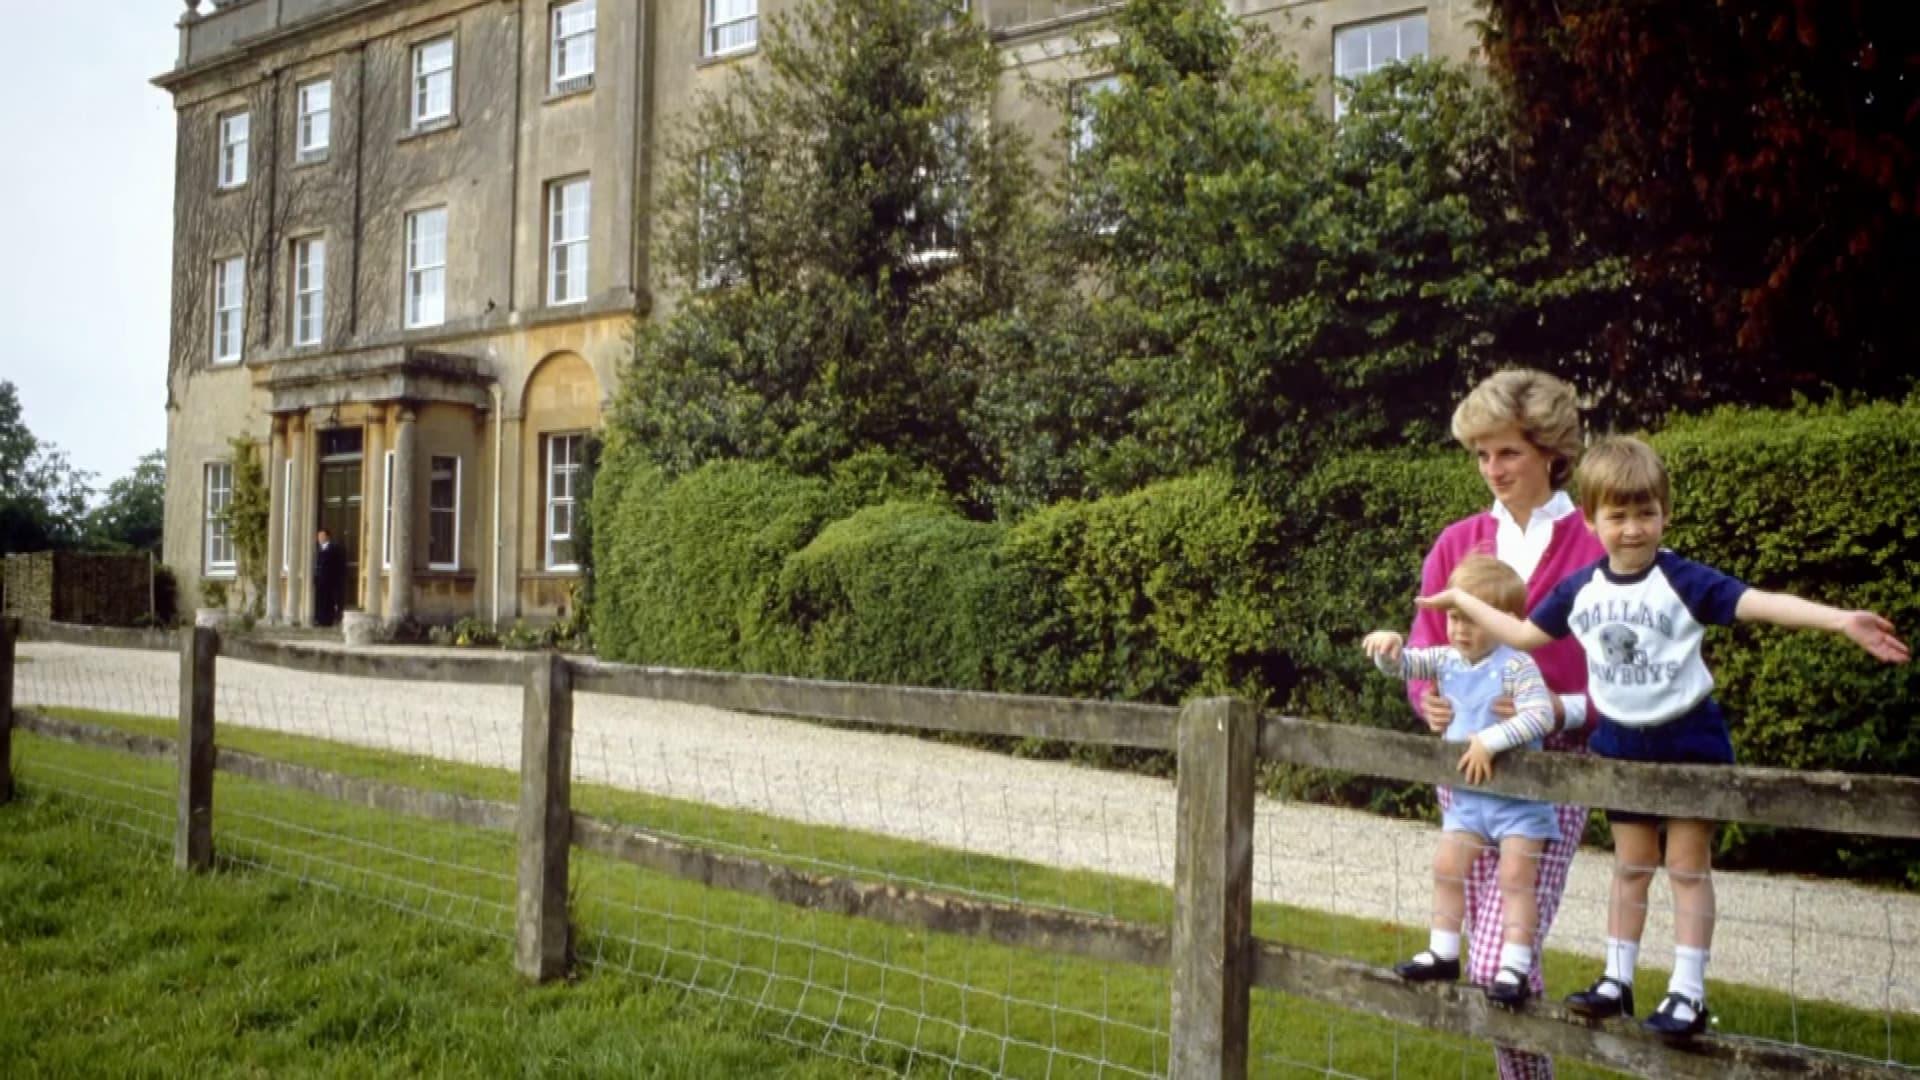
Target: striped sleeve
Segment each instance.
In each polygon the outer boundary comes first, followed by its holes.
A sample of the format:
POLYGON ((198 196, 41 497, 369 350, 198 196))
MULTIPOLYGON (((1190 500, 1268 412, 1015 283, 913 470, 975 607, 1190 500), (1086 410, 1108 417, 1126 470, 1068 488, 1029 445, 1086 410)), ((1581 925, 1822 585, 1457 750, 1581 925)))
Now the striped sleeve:
POLYGON ((1499 753, 1544 737, 1553 731, 1555 724, 1551 698, 1542 675, 1533 660, 1525 654, 1516 652, 1507 659, 1503 672, 1503 687, 1515 704, 1516 712, 1513 717, 1483 731, 1480 736, 1484 745, 1493 753, 1499 753))
POLYGON ((1382 657, 1375 657, 1376 664, 1383 673, 1409 680, 1438 680, 1447 661, 1455 655, 1455 650, 1450 646, 1435 646, 1423 648, 1408 647, 1402 649, 1400 662, 1397 668, 1382 657))

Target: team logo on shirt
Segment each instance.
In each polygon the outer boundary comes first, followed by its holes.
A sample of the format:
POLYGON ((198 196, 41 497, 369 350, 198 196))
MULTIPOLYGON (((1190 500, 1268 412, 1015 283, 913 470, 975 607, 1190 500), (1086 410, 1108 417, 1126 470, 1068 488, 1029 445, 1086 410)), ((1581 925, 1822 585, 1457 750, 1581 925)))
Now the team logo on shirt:
POLYGON ((1638 634, 1628 626, 1615 624, 1603 627, 1600 632, 1599 639, 1607 665, 1618 665, 1647 664, 1648 653, 1639 647, 1638 634))

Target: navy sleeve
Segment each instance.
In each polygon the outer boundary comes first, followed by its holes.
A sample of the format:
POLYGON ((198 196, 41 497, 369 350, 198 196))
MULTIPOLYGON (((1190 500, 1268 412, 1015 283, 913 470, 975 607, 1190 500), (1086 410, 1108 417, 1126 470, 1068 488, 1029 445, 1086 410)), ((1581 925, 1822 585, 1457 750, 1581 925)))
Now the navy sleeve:
POLYGON ((1713 568, 1668 552, 1661 552, 1660 569, 1675 593, 1697 621, 1707 625, 1730 625, 1734 622, 1738 602, 1749 587, 1746 583, 1713 568))
POLYGON ((1592 568, 1588 567, 1569 575, 1556 585, 1529 614, 1529 621, 1554 640, 1563 639, 1570 634, 1570 619, 1579 591, 1592 579, 1592 568))

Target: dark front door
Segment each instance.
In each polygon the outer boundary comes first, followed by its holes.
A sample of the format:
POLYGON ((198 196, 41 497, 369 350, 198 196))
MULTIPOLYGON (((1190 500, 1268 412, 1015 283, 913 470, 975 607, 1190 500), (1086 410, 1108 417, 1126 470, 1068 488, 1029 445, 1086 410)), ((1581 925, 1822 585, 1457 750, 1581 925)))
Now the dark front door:
POLYGON ((320 527, 326 528, 335 542, 343 547, 345 582, 343 605, 348 608, 360 608, 360 581, 358 552, 362 505, 361 429, 351 428, 322 432, 318 518, 320 527))

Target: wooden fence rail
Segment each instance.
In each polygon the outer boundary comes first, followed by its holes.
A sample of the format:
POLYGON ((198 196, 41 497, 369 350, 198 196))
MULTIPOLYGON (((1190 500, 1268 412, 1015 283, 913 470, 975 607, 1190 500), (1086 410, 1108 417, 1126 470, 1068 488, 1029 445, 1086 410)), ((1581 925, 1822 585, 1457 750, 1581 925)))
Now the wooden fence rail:
MULTIPOLYGON (((182 655, 181 738, 174 742, 12 708, 12 650, 15 639, 112 648, 154 649, 155 633, 0 621, 0 796, 11 791, 8 742, 14 726, 47 737, 181 761, 177 862, 192 867, 211 858, 211 773, 224 772, 390 813, 518 833, 521 852, 515 963, 529 978, 550 979, 566 973, 566 853, 574 847, 689 881, 819 911, 1032 949, 1172 969, 1172 1070, 1179 1077, 1239 1077, 1247 1072, 1249 997, 1255 986, 1429 1029, 1585 1060, 1640 1075, 1914 1076, 1899 1066, 1751 1040, 1709 1037, 1680 1049, 1651 1038, 1628 1022, 1584 1022, 1545 1002, 1516 1013, 1497 1010, 1457 987, 1409 986, 1385 971, 1336 956, 1257 940, 1251 932, 1253 765, 1260 758, 1416 782, 1452 782, 1455 755, 1429 737, 1256 714, 1249 704, 1225 699, 1192 702, 1183 709, 626 666, 546 655, 458 657, 354 653, 184 631, 167 645, 182 655), (637 826, 597 820, 570 809, 572 696, 584 691, 924 732, 963 732, 1172 750, 1178 753, 1175 909, 1171 927, 1148 926, 1074 912, 835 876, 705 848, 637 826), (216 657, 322 674, 526 687, 519 806, 375 781, 220 749, 214 739, 211 696, 216 657)), ((1571 755, 1507 754, 1491 791, 1650 812, 1886 837, 1920 837, 1920 779, 1762 769, 1630 765, 1571 755)))

